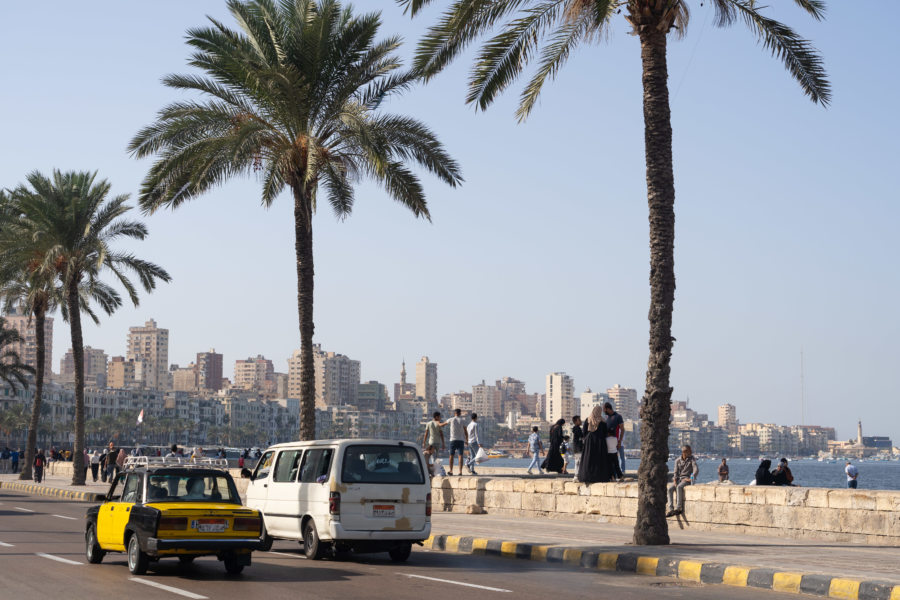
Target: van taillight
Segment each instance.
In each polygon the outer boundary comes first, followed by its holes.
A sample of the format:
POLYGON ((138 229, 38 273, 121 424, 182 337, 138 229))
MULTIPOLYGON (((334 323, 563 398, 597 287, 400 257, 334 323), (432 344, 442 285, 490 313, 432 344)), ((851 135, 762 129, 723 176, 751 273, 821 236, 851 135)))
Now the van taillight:
POLYGON ((332 515, 340 515, 340 507, 341 497, 339 492, 330 492, 329 499, 329 513, 332 515))
POLYGON ((187 528, 187 518, 183 517, 161 517, 159 520, 158 530, 183 530, 187 528))
POLYGON ((426 517, 430 517, 432 514, 432 494, 428 493, 426 497, 426 504, 425 513, 426 517))
POLYGON ((233 524, 233 530, 238 531, 245 531, 260 532, 261 528, 261 520, 257 517, 235 517, 233 524))

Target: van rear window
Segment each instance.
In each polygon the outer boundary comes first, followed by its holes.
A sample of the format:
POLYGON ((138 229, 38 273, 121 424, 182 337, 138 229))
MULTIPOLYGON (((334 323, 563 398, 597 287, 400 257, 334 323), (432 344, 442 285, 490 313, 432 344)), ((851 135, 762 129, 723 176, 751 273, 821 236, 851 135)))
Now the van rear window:
POLYGON ((424 472, 417 452, 413 447, 389 445, 355 445, 346 447, 343 458, 342 483, 362 483, 423 484, 425 480, 424 472))

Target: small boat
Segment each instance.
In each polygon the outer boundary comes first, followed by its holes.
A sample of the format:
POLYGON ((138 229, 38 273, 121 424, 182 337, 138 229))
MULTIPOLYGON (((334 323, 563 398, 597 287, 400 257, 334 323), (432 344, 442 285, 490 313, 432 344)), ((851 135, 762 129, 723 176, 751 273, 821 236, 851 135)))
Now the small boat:
POLYGON ((485 452, 489 459, 498 459, 509 458, 510 456, 508 453, 496 450, 489 450, 485 452))

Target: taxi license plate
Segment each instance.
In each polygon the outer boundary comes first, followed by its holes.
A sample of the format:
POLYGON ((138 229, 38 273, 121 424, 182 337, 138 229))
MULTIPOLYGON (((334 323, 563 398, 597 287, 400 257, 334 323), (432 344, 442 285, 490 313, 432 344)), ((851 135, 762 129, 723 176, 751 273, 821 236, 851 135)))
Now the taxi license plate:
POLYGON ((196 528, 199 532, 206 533, 218 533, 225 532, 227 527, 227 519, 199 519, 192 522, 192 528, 196 528))
POLYGON ((373 505, 373 517, 384 517, 395 518, 395 505, 373 505))

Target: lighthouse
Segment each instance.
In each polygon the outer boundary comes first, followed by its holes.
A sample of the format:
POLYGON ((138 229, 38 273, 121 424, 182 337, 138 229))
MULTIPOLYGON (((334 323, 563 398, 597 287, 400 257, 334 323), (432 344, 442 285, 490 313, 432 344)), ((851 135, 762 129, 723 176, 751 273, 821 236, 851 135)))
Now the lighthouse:
POLYGON ((863 441, 862 428, 861 421, 858 421, 857 438, 857 446, 862 447, 864 446, 863 441))

